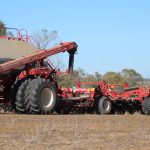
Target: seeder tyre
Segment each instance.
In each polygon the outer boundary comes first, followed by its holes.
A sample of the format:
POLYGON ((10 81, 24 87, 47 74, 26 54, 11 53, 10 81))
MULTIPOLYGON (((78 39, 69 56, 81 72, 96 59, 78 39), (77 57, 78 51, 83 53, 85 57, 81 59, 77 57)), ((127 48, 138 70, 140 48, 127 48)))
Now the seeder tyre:
POLYGON ((142 112, 146 115, 150 115, 150 97, 149 97, 145 98, 145 99, 142 104, 142 112))
POLYGON ((98 110, 100 114, 110 114, 111 112, 112 106, 111 102, 108 98, 103 96, 104 97, 100 98, 98 105, 98 110))
POLYGON ((37 78, 32 80, 28 85, 25 91, 25 97, 26 109, 28 113, 35 114, 41 113, 46 114, 48 114, 52 112, 55 106, 56 102, 56 91, 54 85, 50 82, 51 81, 47 79, 43 79, 39 77, 37 78))

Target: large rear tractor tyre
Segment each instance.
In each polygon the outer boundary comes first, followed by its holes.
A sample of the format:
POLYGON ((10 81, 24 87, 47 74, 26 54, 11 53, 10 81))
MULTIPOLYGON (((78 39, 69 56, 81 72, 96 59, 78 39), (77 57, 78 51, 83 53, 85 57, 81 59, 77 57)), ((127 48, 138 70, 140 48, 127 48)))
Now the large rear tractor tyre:
POLYGON ((15 104, 15 109, 16 113, 20 113, 18 114, 22 113, 26 113, 25 104, 24 95, 25 97, 25 90, 27 86, 31 80, 32 79, 27 79, 23 82, 22 82, 17 92, 15 104))
POLYGON ((16 97, 18 90, 21 85, 22 82, 24 82, 24 78, 23 80, 16 80, 12 86, 11 87, 10 95, 11 101, 11 105, 14 111, 16 111, 16 106, 15 101, 16 103, 16 97))
POLYGON ((16 96, 18 90, 21 83, 20 81, 17 82, 16 80, 15 82, 11 87, 11 92, 10 90, 11 95, 10 93, 11 97, 11 103, 13 110, 15 110, 15 106, 16 96))
POLYGON ((149 97, 145 98, 145 99, 142 104, 142 112, 146 115, 150 115, 150 97, 149 97))
POLYGON ((106 97, 102 96, 104 97, 100 98, 98 105, 98 108, 99 114, 110 114, 112 109, 112 105, 110 100, 106 97))
POLYGON ((51 113, 54 109, 56 104, 56 91, 55 87, 50 81, 50 80, 40 78, 40 77, 37 78, 32 80, 28 85, 25 91, 25 103, 27 112, 33 114, 38 114, 42 113, 43 114, 47 114, 51 113))

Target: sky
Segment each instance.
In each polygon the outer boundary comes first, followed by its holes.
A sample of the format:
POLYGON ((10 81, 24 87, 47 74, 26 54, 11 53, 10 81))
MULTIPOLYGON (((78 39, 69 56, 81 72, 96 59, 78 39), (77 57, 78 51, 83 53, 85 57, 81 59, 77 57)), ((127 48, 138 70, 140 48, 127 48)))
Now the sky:
POLYGON ((0 18, 8 27, 25 28, 32 34, 42 29, 47 29, 51 31, 56 30, 58 31, 59 39, 61 41, 75 41, 78 45, 78 53, 75 57, 75 68, 80 68, 84 69, 88 73, 94 73, 97 71, 103 74, 109 71, 113 71, 118 72, 125 68, 132 68, 136 70, 140 73, 146 78, 150 77, 150 0, 11 0, 1 0, 1 9, 0 18))

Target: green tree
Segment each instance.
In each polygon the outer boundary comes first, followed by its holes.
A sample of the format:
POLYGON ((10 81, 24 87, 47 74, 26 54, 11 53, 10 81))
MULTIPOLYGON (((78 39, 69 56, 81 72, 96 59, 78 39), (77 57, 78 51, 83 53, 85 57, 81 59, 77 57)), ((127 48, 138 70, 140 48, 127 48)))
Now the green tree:
POLYGON ((107 72, 107 74, 106 72, 102 78, 103 80, 109 83, 114 84, 118 84, 123 83, 123 78, 122 80, 121 74, 114 72, 107 72))
POLYGON ((87 73, 82 81, 89 82, 96 82, 97 80, 95 76, 96 75, 90 74, 87 73))
POLYGON ((61 85, 63 87, 71 87, 76 85, 76 84, 79 80, 79 71, 77 70, 73 70, 75 71, 71 74, 67 74, 63 75, 63 74, 58 76, 58 81, 59 85, 61 85))
MULTIPOLYGON (((58 45, 56 44, 52 44, 52 42, 56 40, 58 37, 58 32, 56 31, 50 31, 46 29, 41 29, 41 30, 33 34, 33 39, 34 37, 36 48, 38 49, 42 49, 40 50, 50 48, 51 46, 58 45)), ((64 65, 62 59, 61 54, 56 54, 58 55, 51 56, 47 59, 51 59, 50 60, 54 65, 57 69, 59 69, 63 67, 64 65)))
POLYGON ((5 24, 1 21, 0 22, 0 36, 6 36, 7 34, 7 32, 5 24))
POLYGON ((122 77, 124 80, 125 81, 131 86, 133 86, 138 85, 143 83, 143 79, 142 75, 137 72, 133 69, 123 69, 121 72, 122 77))
POLYGON ((78 80, 83 81, 86 75, 84 70, 80 68, 77 69, 78 73, 78 80))
POLYGON ((46 29, 41 29, 41 30, 33 35, 35 41, 37 45, 37 49, 46 49, 52 41, 54 41, 58 36, 58 35, 57 31, 49 31, 46 29))
POLYGON ((101 81, 102 80, 102 76, 99 72, 95 72, 95 77, 97 81, 101 81))

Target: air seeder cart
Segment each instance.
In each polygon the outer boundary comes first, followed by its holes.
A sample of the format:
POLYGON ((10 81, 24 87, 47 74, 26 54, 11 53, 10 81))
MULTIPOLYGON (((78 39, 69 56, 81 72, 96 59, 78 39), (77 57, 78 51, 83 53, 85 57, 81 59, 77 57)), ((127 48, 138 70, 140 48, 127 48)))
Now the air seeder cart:
POLYGON ((58 85, 56 80, 57 78, 58 70, 52 67, 52 65, 46 66, 44 62, 47 57, 63 52, 69 52, 69 63, 68 72, 72 72, 73 69, 74 55, 77 49, 77 44, 74 42, 70 42, 62 43, 52 48, 45 50, 37 50, 34 46, 35 43, 32 37, 28 35, 27 31, 23 29, 19 30, 15 29, 17 30, 17 37, 0 36, 0 102, 1 106, 7 106, 11 107, 18 113, 42 113, 47 114, 52 112, 55 107, 57 94, 58 85), (23 32, 26 35, 22 35, 23 32))

